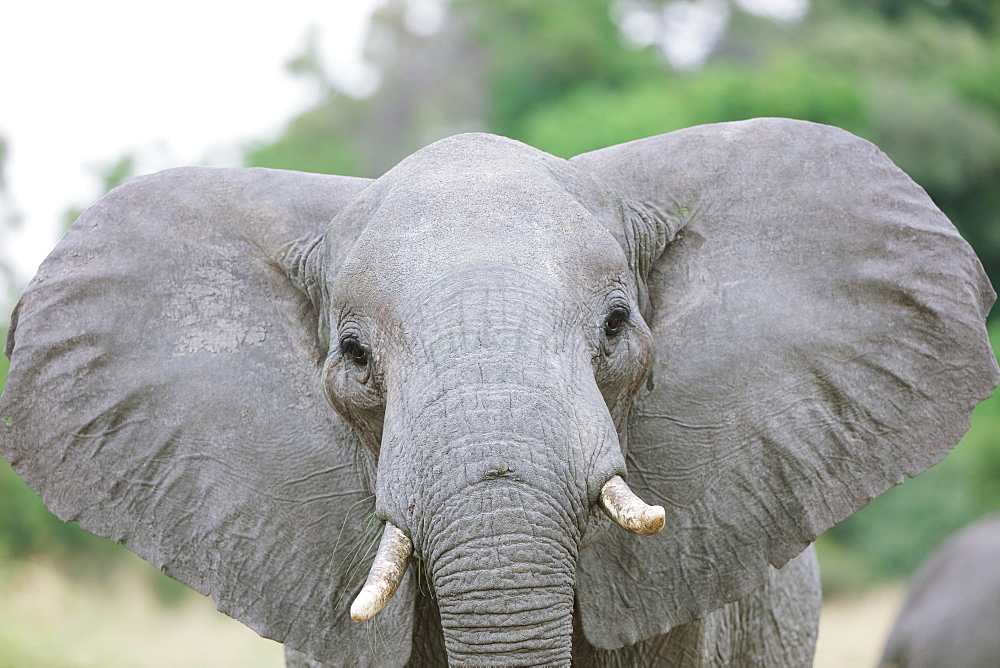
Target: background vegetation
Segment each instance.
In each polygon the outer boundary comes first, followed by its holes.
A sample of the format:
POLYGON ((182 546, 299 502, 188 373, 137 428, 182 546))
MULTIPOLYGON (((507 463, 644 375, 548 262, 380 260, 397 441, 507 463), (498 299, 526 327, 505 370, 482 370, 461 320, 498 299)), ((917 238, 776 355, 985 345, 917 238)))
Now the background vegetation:
MULTIPOLYGON (((377 67, 382 84, 372 96, 357 100, 336 89, 311 41, 289 67, 321 92, 315 105, 290 120, 281 134, 246 147, 245 164, 376 177, 418 147, 458 131, 483 130, 504 134, 562 156, 697 124, 762 116, 784 116, 837 125, 874 142, 930 193, 976 249, 995 285, 1000 283, 1000 4, 990 0, 831 0, 813 5, 801 20, 774 20, 742 8, 751 2, 702 2, 725 24, 704 60, 681 62, 669 47, 681 3, 666 0, 486 1, 451 0, 441 21, 420 21, 413 2, 388 0, 373 19, 366 56, 377 67)), ((971 431, 943 464, 894 489, 824 535, 819 541, 826 585, 830 590, 852 589, 907 575, 944 536, 982 514, 1000 509, 1000 393, 978 407, 971 431)), ((45 554, 85 570, 88 563, 106 562, 118 548, 55 519, 0 459, 0 562, 45 554)), ((131 175, 133 161, 127 156, 108 170, 102 186, 109 188, 131 175)), ((995 312, 991 324, 995 351, 1000 343, 1000 318, 995 312)), ((0 198, 3 194, 3 141, 0 137, 0 198)), ((0 385, 6 372, 7 358, 0 358, 0 385)), ((161 586, 165 601, 174 596, 170 585, 161 586)))

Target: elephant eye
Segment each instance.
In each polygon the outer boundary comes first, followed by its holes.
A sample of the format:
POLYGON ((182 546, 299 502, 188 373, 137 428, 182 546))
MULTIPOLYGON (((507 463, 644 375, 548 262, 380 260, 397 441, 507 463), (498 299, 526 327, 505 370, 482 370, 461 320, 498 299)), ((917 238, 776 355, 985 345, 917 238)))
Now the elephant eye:
POLYGON ((605 322, 605 332, 607 336, 612 337, 616 336, 622 333, 629 319, 629 313, 626 309, 620 308, 616 308, 611 313, 605 322))
POLYGON ((345 357, 360 366, 367 366, 368 362, 368 351, 362 346, 358 340, 351 338, 346 338, 340 343, 341 352, 345 357))

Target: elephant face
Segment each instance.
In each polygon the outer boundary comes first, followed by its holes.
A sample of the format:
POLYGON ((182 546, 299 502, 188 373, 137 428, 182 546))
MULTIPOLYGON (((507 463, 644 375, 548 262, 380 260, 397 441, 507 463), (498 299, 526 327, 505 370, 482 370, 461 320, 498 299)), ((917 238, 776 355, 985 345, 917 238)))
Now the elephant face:
POLYGON ((426 574, 450 660, 457 664, 568 664, 574 625, 597 648, 615 649, 655 636, 745 595, 824 530, 884 490, 938 461, 966 430, 972 408, 999 380, 982 323, 995 297, 974 254, 925 194, 870 144, 832 128, 778 118, 689 129, 562 160, 507 139, 464 134, 421 149, 376 181, 262 170, 182 169, 137 179, 109 194, 80 218, 40 270, 16 310, 6 352, 13 362, 0 407, 0 450, 57 515, 123 543, 171 575, 214 597, 222 609, 263 634, 329 663, 404 664, 411 653, 417 588, 426 574), (378 615, 379 651, 372 655, 368 625, 350 621, 378 615), (381 527, 385 528, 367 585, 364 574, 381 527))
MULTIPOLYGON (((622 207, 609 192, 596 188, 586 208, 543 168, 529 176, 522 165, 525 156, 544 160, 544 155, 520 145, 480 135, 460 141, 465 150, 479 149, 463 161, 453 159, 454 140, 428 149, 393 172, 342 215, 359 216, 375 199, 379 208, 346 257, 338 264, 339 245, 327 247, 326 265, 341 268, 326 278, 330 304, 325 306, 333 343, 325 370, 327 395, 375 454, 383 449, 382 431, 387 402, 399 416, 420 415, 424 407, 408 404, 407 386, 447 388, 470 383, 460 375, 476 374, 478 383, 499 385, 497 392, 522 392, 516 406, 531 406, 545 388, 564 396, 568 382, 593 396, 574 409, 582 429, 600 423, 606 431, 609 408, 620 430, 631 399, 649 369, 652 342, 638 305, 636 283, 624 253, 608 226, 622 227, 622 207), (425 174, 427 161, 442 161, 430 180, 425 174), (481 154, 502 151, 485 170, 481 154)), ((607 440, 601 474, 624 471, 615 437, 596 433, 587 451, 607 440)), ((549 160, 580 181, 586 174, 549 160)), ((390 443, 406 439, 393 430, 390 443)))
MULTIPOLYGON (((595 183, 584 205, 549 173, 557 169, 564 179, 587 180, 587 174, 516 143, 477 135, 435 145, 400 167, 341 215, 353 216, 373 198, 379 207, 335 274, 328 274, 330 349, 324 368, 326 395, 367 445, 378 517, 407 534, 427 567, 439 599, 451 660, 473 660, 468 647, 489 643, 498 656, 537 660, 556 628, 563 644, 545 659, 559 661, 569 649, 576 556, 602 488, 614 475, 627 475, 621 443, 629 404, 648 374, 652 356, 652 337, 640 313, 635 280, 624 252, 608 226, 623 226, 624 207, 595 183), (473 620, 463 607, 482 590, 510 590, 509 582, 528 577, 533 589, 479 605, 473 620), (537 630, 510 644, 496 631, 506 624, 537 630), (524 598, 522 619, 516 621, 517 596, 524 598)), ((335 264, 328 248, 325 266, 335 264)))

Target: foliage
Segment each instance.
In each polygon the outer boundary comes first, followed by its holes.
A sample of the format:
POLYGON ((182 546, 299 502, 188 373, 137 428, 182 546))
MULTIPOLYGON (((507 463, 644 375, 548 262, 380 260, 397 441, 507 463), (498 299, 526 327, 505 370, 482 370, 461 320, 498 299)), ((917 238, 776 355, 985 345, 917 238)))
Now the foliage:
POLYGON ((250 166, 265 166, 278 169, 292 169, 311 172, 359 176, 366 175, 366 170, 360 158, 349 142, 340 140, 347 134, 353 122, 360 120, 349 106, 345 104, 341 95, 333 93, 319 105, 303 113, 291 121, 280 139, 272 143, 254 146, 249 149, 246 162, 250 166))
POLYGON ((752 69, 727 62, 708 67, 696 77, 675 75, 623 91, 584 89, 552 106, 536 110, 523 124, 522 135, 527 142, 564 157, 618 143, 700 124, 765 116, 786 116, 857 129, 864 121, 865 107, 863 98, 851 77, 832 69, 820 72, 803 59, 793 56, 752 69))
POLYGON ((738 58, 720 56, 695 73, 663 73, 622 88, 586 82, 558 99, 536 106, 521 118, 515 137, 563 157, 621 142, 699 124, 766 116, 783 116, 839 126, 874 142, 929 193, 976 249, 995 285, 1000 283, 1000 169, 1000 40, 986 38, 965 23, 945 22, 922 14, 891 24, 877 16, 829 11, 817 10, 795 31, 768 29, 759 34, 768 39, 742 47, 738 58))
POLYGON ((431 142, 457 132, 483 130, 482 57, 471 42, 463 22, 449 22, 433 37, 414 34, 406 25, 407 2, 393 0, 374 16, 366 52, 368 58, 378 66, 382 83, 376 94, 364 99, 355 99, 337 90, 329 83, 331 79, 310 54, 311 45, 307 44, 305 53, 292 60, 293 71, 309 78, 324 91, 319 103, 292 120, 279 138, 271 143, 262 142, 249 147, 246 161, 248 165, 360 176, 379 176, 408 154, 431 142))
POLYGON ((468 22, 470 36, 484 53, 487 106, 486 124, 492 132, 513 136, 519 134, 520 121, 536 109, 573 95, 582 84, 603 89, 619 90, 648 78, 658 78, 663 72, 662 64, 653 52, 626 48, 622 36, 611 19, 616 3, 609 0, 584 0, 575 4, 573 11, 567 11, 564 2, 539 3, 532 0, 514 0, 501 3, 486 3, 465 0, 454 3, 453 11, 468 22))
POLYGON ((963 21, 984 31, 988 32, 995 28, 1000 18, 1000 6, 993 0, 847 0, 848 4, 865 11, 874 10, 891 21, 899 21, 915 14, 928 14, 950 20, 963 21))

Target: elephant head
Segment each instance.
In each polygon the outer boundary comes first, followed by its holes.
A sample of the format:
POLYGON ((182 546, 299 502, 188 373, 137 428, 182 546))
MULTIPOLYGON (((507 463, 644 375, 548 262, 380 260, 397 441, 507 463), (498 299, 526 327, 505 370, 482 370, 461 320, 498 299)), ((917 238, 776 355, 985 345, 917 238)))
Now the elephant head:
POLYGON ((58 516, 122 543, 174 577, 215 598, 220 609, 265 635, 331 664, 405 663, 410 654, 418 588, 433 593, 450 662, 501 665, 569 663, 575 622, 592 645, 612 650, 664 632, 745 595, 822 532, 891 486, 939 461, 967 429, 972 408, 999 379, 982 323, 995 297, 972 251, 922 191, 869 143, 833 128, 795 121, 766 119, 694 128, 597 151, 566 161, 504 138, 477 134, 452 137, 418 151, 376 181, 265 170, 185 168, 139 178, 113 191, 80 218, 42 267, 17 307, 7 349, 12 365, 0 408, 1 451, 58 516), (384 536, 367 586, 362 585, 378 535, 384 536))

